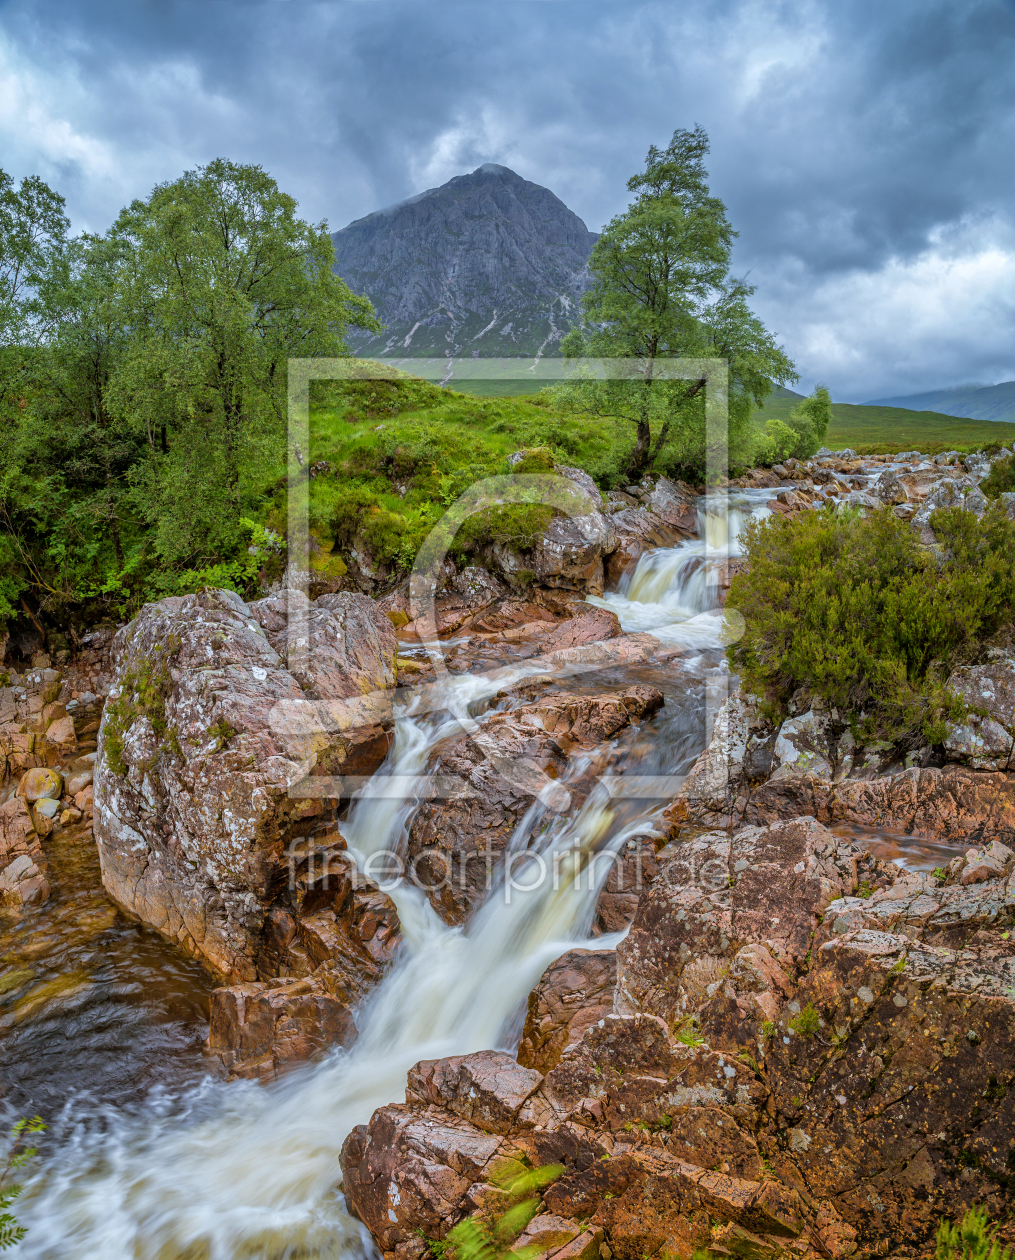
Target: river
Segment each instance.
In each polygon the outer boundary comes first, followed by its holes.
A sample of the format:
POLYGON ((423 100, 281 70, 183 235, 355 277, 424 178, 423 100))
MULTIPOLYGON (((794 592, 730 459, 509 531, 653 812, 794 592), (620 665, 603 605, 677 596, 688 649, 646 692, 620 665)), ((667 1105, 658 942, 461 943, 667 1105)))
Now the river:
MULTIPOLYGON (((515 1052, 527 995, 549 963, 575 944, 607 949, 620 938, 590 935, 599 888, 593 879, 534 880, 528 888, 496 886, 466 928, 445 926, 418 889, 403 883, 388 889, 399 909, 405 939, 398 961, 359 1012, 357 1043, 266 1087, 220 1079, 201 1052, 209 979, 152 934, 123 920, 101 897, 93 848, 70 832, 58 842, 71 853, 50 852, 51 869, 59 868, 54 895, 21 936, 47 938, 49 953, 15 963, 66 987, 2 1030, 9 1105, 45 1108, 52 1127, 39 1168, 30 1179, 18 1213, 29 1231, 17 1254, 39 1260, 289 1260, 372 1255, 372 1242, 343 1208, 339 1154, 344 1137, 379 1105, 403 1099, 407 1070, 418 1060, 499 1047, 515 1052)), ((587 868, 589 857, 651 830, 665 801, 622 790, 625 776, 681 776, 706 744, 706 710, 715 710, 730 683, 720 643, 722 616, 716 611, 717 574, 747 516, 766 512, 761 491, 729 512, 702 512, 700 540, 644 555, 623 590, 598 601, 618 613, 625 631, 644 631, 687 650, 669 663, 581 672, 573 684, 601 692, 644 681, 663 689, 665 707, 620 748, 610 788, 600 785, 580 810, 570 815, 533 807, 512 839, 511 850, 541 853, 574 873, 587 868)), ((401 795, 377 794, 354 802, 340 829, 360 861, 382 848, 402 848, 428 755, 448 732, 504 703, 504 689, 537 668, 529 662, 507 663, 499 674, 444 677, 440 701, 423 717, 405 707, 383 773, 397 779, 401 795)), ((921 865, 937 864, 899 841, 892 856, 921 865)))

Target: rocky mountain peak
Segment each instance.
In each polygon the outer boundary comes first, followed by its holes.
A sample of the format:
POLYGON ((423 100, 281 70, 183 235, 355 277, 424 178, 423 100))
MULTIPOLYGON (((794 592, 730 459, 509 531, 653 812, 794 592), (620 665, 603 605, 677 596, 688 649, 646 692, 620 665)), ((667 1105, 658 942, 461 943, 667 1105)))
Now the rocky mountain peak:
POLYGON ((587 261, 596 236, 553 192, 498 164, 485 163, 475 170, 357 220, 333 235, 338 272, 355 290, 368 295, 388 329, 380 336, 355 335, 350 339, 357 353, 377 357, 429 356, 434 354, 527 355, 551 353, 577 315, 577 303, 588 281, 587 261))

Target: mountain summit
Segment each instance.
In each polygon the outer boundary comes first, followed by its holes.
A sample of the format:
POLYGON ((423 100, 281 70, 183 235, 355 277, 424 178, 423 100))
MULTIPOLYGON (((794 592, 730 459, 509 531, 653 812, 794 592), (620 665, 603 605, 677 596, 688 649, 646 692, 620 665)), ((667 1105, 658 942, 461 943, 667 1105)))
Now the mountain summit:
POLYGON ((356 353, 373 357, 451 355, 512 356, 551 353, 576 318, 578 301, 588 282, 587 262, 596 235, 547 188, 526 180, 505 166, 488 163, 467 174, 360 219, 333 234, 337 271, 355 291, 368 295, 387 329, 380 337, 352 332, 349 340, 356 353))

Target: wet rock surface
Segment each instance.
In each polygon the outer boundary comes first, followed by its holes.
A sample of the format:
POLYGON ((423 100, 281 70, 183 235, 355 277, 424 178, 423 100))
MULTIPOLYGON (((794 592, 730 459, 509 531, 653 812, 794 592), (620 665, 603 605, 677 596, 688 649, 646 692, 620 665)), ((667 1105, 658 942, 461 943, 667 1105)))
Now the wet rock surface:
MULTIPOLYGON (((257 958, 268 911, 287 876, 286 850, 304 820, 322 812, 320 800, 292 798, 287 790, 319 762, 343 765, 347 751, 341 732, 288 735, 271 722, 274 705, 303 700, 301 681, 286 669, 258 618, 278 637, 284 609, 278 599, 249 607, 229 591, 211 591, 149 605, 118 637, 112 701, 105 708, 95 771, 96 832, 106 888, 119 905, 153 927, 228 981, 257 979, 257 958)), ((313 663, 321 662, 316 676, 302 678, 311 697, 341 698, 394 679, 394 636, 387 619, 348 596, 332 598, 348 602, 346 622, 330 610, 313 606, 308 613, 313 663), (360 624, 365 616, 376 633, 370 640, 360 624)))
POLYGON ((660 477, 653 481, 649 479, 613 497, 610 521, 617 543, 606 562, 607 584, 615 589, 624 577, 633 571, 639 559, 646 551, 656 547, 671 547, 683 540, 694 536, 697 532, 699 495, 689 486, 660 477))
POLYGON ((630 725, 655 713, 663 702, 662 693, 651 687, 636 687, 602 696, 557 692, 507 712, 495 713, 474 731, 455 735, 437 748, 427 769, 444 780, 443 798, 423 801, 413 817, 408 834, 408 865, 436 909, 449 923, 461 922, 484 898, 501 868, 504 849, 524 814, 538 801, 555 813, 576 811, 590 793, 610 751, 600 747, 630 725), (599 749, 599 756, 591 760, 584 755, 599 749))
POLYGON ((978 1201, 998 1220, 1007 1210, 1015 1137, 1009 1089, 1015 1028, 1014 857, 998 844, 956 861, 945 878, 908 875, 808 817, 674 842, 659 854, 659 874, 643 894, 631 932, 616 951, 616 986, 606 957, 574 950, 551 966, 533 993, 519 1058, 493 1052, 420 1064, 409 1073, 406 1101, 382 1108, 349 1136, 342 1157, 348 1203, 387 1256, 423 1256, 419 1232, 441 1240, 457 1220, 474 1211, 495 1213, 504 1168, 561 1163, 565 1173, 543 1193, 536 1227, 562 1247, 568 1224, 592 1256, 690 1255, 698 1248, 748 1256, 877 1254, 927 1246, 941 1217, 978 1201))

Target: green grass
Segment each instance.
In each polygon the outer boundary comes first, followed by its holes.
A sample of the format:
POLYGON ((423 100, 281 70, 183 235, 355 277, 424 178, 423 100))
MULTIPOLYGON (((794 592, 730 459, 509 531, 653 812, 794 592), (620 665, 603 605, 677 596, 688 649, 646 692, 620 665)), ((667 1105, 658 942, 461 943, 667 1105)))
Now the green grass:
MULTIPOLYGON (((476 480, 513 471, 507 457, 520 449, 540 448, 550 461, 582 467, 605 489, 624 483, 623 470, 634 442, 634 427, 624 421, 557 414, 546 397, 518 392, 528 381, 465 381, 461 392, 389 370, 379 379, 315 383, 311 393, 311 464, 319 467, 311 485, 311 528, 321 547, 314 566, 328 578, 345 573, 355 551, 365 550, 391 580, 410 566, 417 550, 449 506, 476 480)), ((896 440, 895 449, 961 449, 1015 433, 1015 427, 893 409, 835 404, 835 421, 827 444, 870 449, 872 444, 896 440), (901 431, 894 422, 903 416, 907 427, 901 431)), ((554 511, 534 504, 518 504, 477 515, 459 532, 452 550, 460 563, 495 540, 523 552, 554 511)), ((280 474, 272 505, 261 515, 269 529, 285 533, 285 481, 280 474)), ((789 391, 780 391, 758 415, 759 420, 784 415, 800 400, 789 391)), ((532 381, 533 391, 546 383, 532 381)))
MULTIPOLYGON (((620 479, 619 469, 634 443, 633 427, 622 422, 558 415, 542 399, 467 395, 423 381, 401 379, 315 384, 311 396, 311 464, 328 464, 311 482, 311 528, 325 552, 317 568, 337 565, 336 574, 349 562, 353 546, 363 548, 392 575, 409 567, 419 546, 448 507, 475 481, 513 471, 507 456, 520 449, 542 448, 546 468, 558 463, 580 466, 607 486, 620 479)), ((476 515, 459 533, 453 551, 467 555, 493 540, 524 550, 554 512, 538 505, 519 504, 476 515)), ((282 479, 268 522, 282 532, 285 513, 284 486, 282 479)), ((515 471, 538 471, 521 464, 515 471)))
MULTIPOLYGON (((824 443, 831 449, 853 448, 862 453, 893 453, 910 450, 933 454, 948 450, 968 451, 993 442, 1010 443, 1015 440, 1015 424, 967 419, 929 411, 917 412, 901 408, 833 403, 833 420, 824 443)), ((797 399, 786 391, 786 395, 773 397, 755 414, 760 421, 776 418, 784 420, 796 404, 797 399)))

